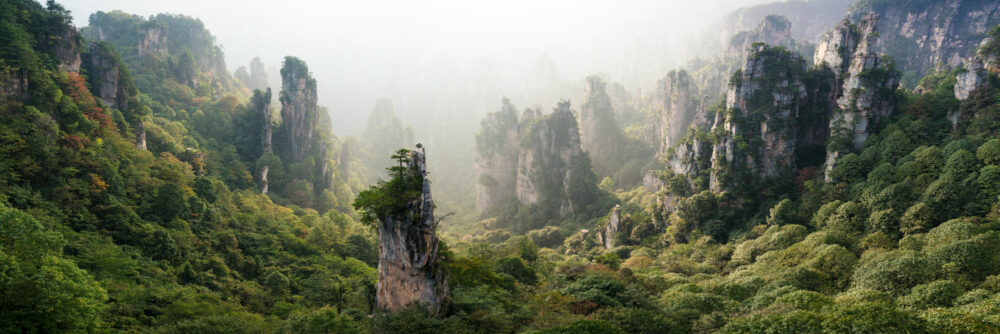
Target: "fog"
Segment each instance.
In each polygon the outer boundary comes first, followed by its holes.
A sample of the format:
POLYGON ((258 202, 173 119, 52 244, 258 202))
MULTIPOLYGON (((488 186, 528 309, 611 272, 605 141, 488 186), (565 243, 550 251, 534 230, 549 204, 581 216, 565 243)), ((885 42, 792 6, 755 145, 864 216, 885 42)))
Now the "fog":
POLYGON ((317 1, 69 0, 63 3, 73 13, 75 25, 85 26, 91 13, 118 9, 143 16, 159 13, 183 14, 201 19, 224 50, 230 72, 259 55, 266 65, 273 83, 283 56, 292 55, 304 59, 318 81, 320 104, 329 108, 337 135, 359 134, 376 99, 384 97, 393 100, 401 120, 414 127, 417 139, 448 128, 443 123, 464 127, 455 131, 471 133, 469 126, 484 113, 498 109, 500 96, 508 96, 518 106, 538 106, 550 111, 556 95, 570 95, 586 75, 599 74, 623 84, 631 92, 648 89, 671 68, 680 66, 698 50, 691 46, 710 29, 708 23, 734 9, 768 1, 761 0, 647 1, 510 0, 506 1, 317 1))

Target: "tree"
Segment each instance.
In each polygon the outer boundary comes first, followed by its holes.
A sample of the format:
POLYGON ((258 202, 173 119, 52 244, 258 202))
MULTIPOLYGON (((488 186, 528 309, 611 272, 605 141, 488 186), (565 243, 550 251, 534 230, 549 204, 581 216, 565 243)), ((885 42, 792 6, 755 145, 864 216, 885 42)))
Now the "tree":
POLYGON ((81 333, 97 331, 102 325, 100 316, 106 307, 107 294, 93 278, 71 261, 62 257, 63 240, 60 235, 45 230, 33 217, 22 211, 0 205, 0 311, 0 332, 58 332, 81 333))
POLYGON ((379 180, 378 183, 359 193, 353 204, 354 208, 361 213, 361 221, 372 226, 377 223, 378 219, 389 217, 398 218, 412 202, 422 194, 423 178, 418 170, 416 164, 410 164, 410 150, 400 149, 391 157, 396 161, 397 165, 387 168, 392 178, 388 181, 379 180))

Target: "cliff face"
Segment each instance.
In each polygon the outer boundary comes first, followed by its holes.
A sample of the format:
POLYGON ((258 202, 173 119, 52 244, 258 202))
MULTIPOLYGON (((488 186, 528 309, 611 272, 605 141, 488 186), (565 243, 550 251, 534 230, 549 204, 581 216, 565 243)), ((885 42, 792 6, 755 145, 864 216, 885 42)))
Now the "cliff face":
MULTIPOLYGON (((272 135, 271 118, 272 118, 270 106, 271 96, 271 91, 268 87, 265 91, 255 90, 251 100, 252 113, 260 116, 261 128, 261 153, 265 154, 272 151, 272 135)), ((267 176, 270 167, 266 165, 262 167, 259 178, 262 183, 262 193, 266 194, 269 188, 267 176)))
POLYGON ((517 171, 519 152, 518 140, 519 132, 518 112, 506 97, 500 111, 488 114, 481 123, 481 131, 476 135, 477 157, 474 169, 475 174, 476 206, 477 210, 483 212, 499 204, 502 199, 515 193, 517 178, 517 171))
POLYGON ((250 90, 263 90, 268 88, 268 80, 266 70, 262 62, 259 57, 254 57, 251 61, 249 66, 250 68, 248 73, 247 67, 241 66, 233 73, 234 78, 239 81, 250 90))
POLYGON ((792 48, 795 43, 791 36, 791 31, 792 23, 788 18, 778 15, 769 15, 764 17, 754 30, 743 31, 733 36, 730 40, 726 53, 726 57, 739 58, 756 42, 763 42, 772 46, 780 46, 788 48, 792 48))
POLYGON ((835 94, 837 110, 830 117, 830 137, 831 143, 828 147, 826 162, 827 173, 833 169, 839 157, 854 150, 860 150, 865 140, 879 121, 888 117, 892 112, 895 105, 895 91, 898 84, 898 74, 892 64, 886 64, 875 50, 879 36, 876 27, 880 17, 876 14, 868 14, 856 25, 844 20, 828 34, 817 48, 815 59, 817 64, 824 64, 843 81, 835 94))
POLYGON ((76 28, 70 25, 66 25, 61 27, 60 31, 55 36, 59 41, 55 46, 55 54, 59 62, 59 69, 68 72, 79 72, 82 64, 81 56, 82 48, 82 36, 77 32, 76 28))
POLYGON ((584 151, 588 152, 593 160, 594 169, 601 175, 611 175, 622 162, 616 159, 624 145, 625 135, 618 125, 615 119, 612 101, 607 93, 605 81, 596 76, 591 76, 586 79, 585 98, 580 111, 580 134, 581 146, 584 151))
POLYGON ((141 29, 137 49, 140 56, 148 54, 159 56, 167 55, 167 35, 164 27, 160 26, 150 25, 141 29))
POLYGON ((505 198, 513 199, 524 205, 537 205, 554 210, 553 215, 563 216, 574 213, 591 201, 597 191, 596 178, 588 156, 582 149, 577 121, 570 108, 569 102, 561 102, 551 114, 543 115, 537 110, 525 109, 518 121, 515 107, 505 100, 503 107, 500 111, 488 115, 482 123, 482 128, 477 137, 478 156, 475 167, 477 180, 477 209, 484 211, 500 203, 505 198))
POLYGON ((792 39, 806 41, 814 41, 818 39, 834 24, 842 18, 842 13, 846 12, 854 0, 813 0, 811 1, 797 1, 775 2, 738 9, 728 14, 712 25, 712 33, 720 42, 725 41, 738 32, 751 30, 756 27, 760 21, 769 15, 780 15, 788 18, 795 28, 790 31, 792 39))
POLYGON ((317 119, 317 98, 316 81, 311 76, 305 63, 295 57, 287 57, 281 70, 282 82, 282 90, 280 94, 282 125, 288 141, 290 155, 294 161, 301 161, 306 154, 311 149, 313 133, 316 127, 317 119))
POLYGON ((137 149, 146 150, 146 136, 144 123, 146 111, 139 105, 138 96, 138 90, 133 83, 127 68, 119 58, 111 44, 104 42, 89 42, 88 51, 81 56, 81 67, 86 70, 92 94, 110 108, 120 110, 125 117, 126 121, 131 125, 137 149))
POLYGON ((379 245, 378 279, 376 297, 377 306, 384 309, 397 310, 416 304, 429 308, 432 312, 439 313, 448 296, 448 288, 446 272, 440 262, 438 251, 438 239, 435 231, 437 222, 434 217, 434 203, 431 196, 430 182, 426 177, 425 153, 421 151, 410 151, 408 167, 417 169, 423 181, 422 194, 410 204, 403 214, 379 218, 377 230, 379 245))
POLYGON ((657 83, 656 100, 656 107, 663 108, 657 113, 658 117, 650 125, 656 128, 655 136, 658 152, 663 153, 678 143, 687 132, 696 115, 698 109, 703 105, 698 97, 699 93, 691 78, 685 70, 670 71, 666 77, 657 83))
POLYGON ((616 205, 609 216, 607 224, 605 228, 597 233, 598 242, 602 244, 607 249, 611 249, 615 247, 615 238, 621 229, 622 227, 622 219, 620 210, 620 206, 616 205))
POLYGON ((586 159, 580 146, 580 138, 576 120, 570 108, 569 101, 560 103, 553 113, 539 118, 527 124, 521 135, 515 196, 524 205, 541 204, 559 208, 559 215, 565 215, 573 212, 578 204, 571 200, 569 190, 574 171, 575 164, 587 165, 584 169, 589 170, 589 163, 583 163, 580 159, 586 159))
POLYGON ((918 80, 929 70, 941 64, 950 67, 958 66, 966 56, 970 55, 986 35, 990 28, 1000 23, 1000 1, 992 0, 958 0, 924 1, 906 5, 895 5, 891 2, 867 0, 857 3, 849 16, 856 21, 863 21, 863 17, 870 12, 878 13, 881 17, 877 24, 877 29, 880 35, 881 43, 875 47, 875 51, 892 56, 909 81, 918 80))
MULTIPOLYGON (((713 148, 710 188, 714 191, 719 191, 733 178, 725 175, 726 171, 736 168, 744 168, 758 180, 790 174, 795 165, 796 134, 794 123, 807 92, 801 77, 805 64, 800 58, 785 50, 769 48, 758 43, 750 49, 741 68, 732 78, 726 100, 726 116, 721 126, 725 134, 713 148)), ((718 131, 720 124, 715 124, 712 131, 718 131)))

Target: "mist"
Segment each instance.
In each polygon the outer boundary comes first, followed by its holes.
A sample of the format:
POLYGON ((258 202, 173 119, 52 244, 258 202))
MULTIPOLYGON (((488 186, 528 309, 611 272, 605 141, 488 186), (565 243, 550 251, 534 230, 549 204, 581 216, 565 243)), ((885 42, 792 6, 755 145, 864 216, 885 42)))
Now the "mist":
POLYGON ((408 125, 413 126, 418 141, 444 130, 471 134, 478 119, 487 112, 498 110, 501 97, 509 97, 514 104, 551 110, 556 100, 582 94, 582 79, 594 73, 624 85, 631 92, 648 89, 669 70, 698 55, 691 45, 707 35, 709 23, 734 9, 767 1, 710 0, 697 2, 679 1, 442 1, 194 1, 76 0, 63 3, 73 13, 75 26, 86 26, 91 13, 117 9, 143 16, 165 13, 182 14, 201 19, 223 47, 229 71, 248 64, 253 57, 260 57, 266 65, 271 82, 279 80, 276 70, 284 56, 293 55, 306 61, 319 83, 319 103, 329 108, 337 136, 360 134, 377 98, 392 99, 397 115, 408 125))

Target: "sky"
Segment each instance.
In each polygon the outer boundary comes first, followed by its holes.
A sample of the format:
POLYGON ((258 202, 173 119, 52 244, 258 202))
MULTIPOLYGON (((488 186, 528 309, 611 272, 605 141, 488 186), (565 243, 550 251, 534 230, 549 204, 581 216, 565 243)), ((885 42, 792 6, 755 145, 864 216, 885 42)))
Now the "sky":
POLYGON ((765 0, 637 1, 545 0, 508 0, 502 1, 436 0, 405 1, 387 0, 352 1, 258 0, 225 1, 205 0, 62 0, 62 4, 73 13, 75 25, 85 26, 91 13, 118 9, 143 16, 161 13, 183 14, 201 19, 223 48, 230 72, 259 55, 268 68, 278 68, 283 57, 291 54, 306 61, 318 82, 320 104, 329 108, 336 134, 359 134, 376 98, 391 98, 404 122, 417 124, 449 99, 460 99, 469 93, 468 87, 490 86, 490 92, 477 97, 497 102, 460 104, 477 116, 499 108, 498 95, 510 97, 516 105, 529 106, 544 102, 526 92, 537 71, 539 59, 550 59, 558 82, 578 83, 593 73, 621 83, 631 91, 653 89, 656 80, 694 55, 690 44, 710 29, 709 23, 733 9, 771 1, 765 0))

